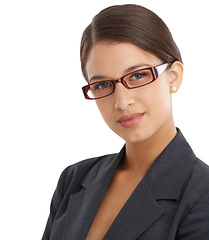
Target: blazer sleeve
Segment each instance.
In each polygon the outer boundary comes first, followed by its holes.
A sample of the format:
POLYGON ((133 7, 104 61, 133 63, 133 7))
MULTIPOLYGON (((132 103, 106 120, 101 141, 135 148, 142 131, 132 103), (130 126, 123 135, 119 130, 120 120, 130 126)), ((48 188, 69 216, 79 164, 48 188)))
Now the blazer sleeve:
POLYGON ((49 240, 50 238, 51 231, 55 217, 62 201, 65 193, 66 178, 68 178, 66 176, 69 171, 70 166, 69 168, 68 166, 62 173, 60 177, 55 191, 52 198, 50 208, 50 212, 46 226, 42 239, 43 240, 49 240))
POLYGON ((209 238, 209 192, 208 192, 197 202, 194 205, 188 214, 185 218, 178 230, 176 240, 204 240, 208 240, 209 238))

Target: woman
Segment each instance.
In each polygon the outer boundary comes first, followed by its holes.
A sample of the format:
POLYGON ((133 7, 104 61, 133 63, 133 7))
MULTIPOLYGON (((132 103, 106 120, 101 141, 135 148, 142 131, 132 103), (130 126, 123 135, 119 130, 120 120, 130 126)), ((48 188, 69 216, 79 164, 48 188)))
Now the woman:
POLYGON ((180 130, 176 128, 173 120, 171 94, 177 92, 182 82, 183 67, 180 53, 167 27, 161 19, 149 10, 140 6, 129 4, 109 7, 95 16, 92 22, 84 31, 81 43, 81 63, 83 74, 88 83, 83 89, 84 94, 87 99, 94 99, 107 125, 126 142, 120 153, 89 159, 70 166, 62 173, 52 200, 51 209, 43 240, 79 240, 83 239, 92 240, 110 239, 117 240, 147 239, 164 240, 184 239, 191 240, 204 240, 209 239, 209 167, 196 157, 180 130))

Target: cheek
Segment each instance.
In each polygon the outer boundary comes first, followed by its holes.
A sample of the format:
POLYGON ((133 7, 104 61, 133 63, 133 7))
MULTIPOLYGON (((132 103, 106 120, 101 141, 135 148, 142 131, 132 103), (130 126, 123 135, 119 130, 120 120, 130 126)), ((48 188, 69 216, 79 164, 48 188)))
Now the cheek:
POLYGON ((144 97, 148 110, 148 114, 149 114, 153 117, 153 121, 155 121, 158 119, 166 118, 170 115, 171 111, 171 96, 169 90, 169 86, 166 81, 156 81, 146 93, 144 92, 145 93, 144 97))
POLYGON ((108 123, 111 119, 113 117, 112 114, 113 116, 112 110, 111 103, 108 103, 108 101, 104 99, 105 100, 96 100, 96 103, 99 110, 105 122, 108 123))

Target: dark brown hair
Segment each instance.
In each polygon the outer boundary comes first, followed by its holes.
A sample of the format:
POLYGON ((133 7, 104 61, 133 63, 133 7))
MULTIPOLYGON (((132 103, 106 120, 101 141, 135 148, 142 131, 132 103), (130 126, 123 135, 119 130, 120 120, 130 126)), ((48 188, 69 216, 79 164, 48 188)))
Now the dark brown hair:
POLYGON ((101 41, 110 42, 127 42, 132 43, 137 46, 146 51, 153 54, 163 61, 171 63, 177 60, 182 62, 181 54, 177 46, 174 41, 172 36, 168 28, 164 22, 153 12, 141 6, 132 4, 127 4, 125 5, 118 5, 109 7, 103 10, 96 15, 93 19, 91 23, 85 30, 82 37, 81 42, 80 53, 82 73, 88 82, 88 78, 85 69, 88 54, 94 44, 101 41))

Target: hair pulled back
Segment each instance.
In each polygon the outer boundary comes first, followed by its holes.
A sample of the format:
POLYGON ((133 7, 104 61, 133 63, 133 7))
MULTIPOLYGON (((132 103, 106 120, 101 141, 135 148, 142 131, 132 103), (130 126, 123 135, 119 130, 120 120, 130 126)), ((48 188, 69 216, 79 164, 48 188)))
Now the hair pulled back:
POLYGON ((131 43, 139 47, 147 52, 152 53, 164 62, 172 63, 177 60, 182 62, 182 60, 180 52, 172 37, 171 33, 166 25, 159 16, 150 10, 139 5, 131 4, 124 5, 117 5, 109 7, 103 10, 96 15, 93 19, 90 25, 84 30, 81 41, 80 52, 81 66, 82 72, 86 80, 88 81, 88 79, 85 68, 88 55, 89 52, 95 43, 103 41, 108 42, 126 42, 131 43))

